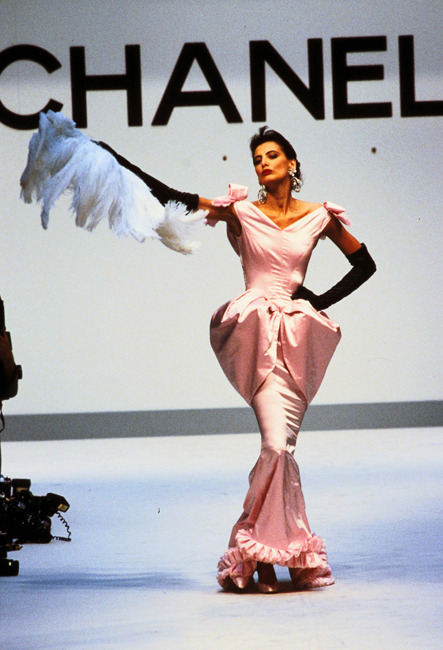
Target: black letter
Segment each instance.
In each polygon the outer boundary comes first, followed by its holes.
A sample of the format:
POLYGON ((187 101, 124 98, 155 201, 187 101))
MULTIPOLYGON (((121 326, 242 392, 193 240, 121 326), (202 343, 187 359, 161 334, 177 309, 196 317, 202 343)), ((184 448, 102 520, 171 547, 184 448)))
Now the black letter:
POLYGON ((214 61, 205 43, 185 43, 173 71, 152 123, 153 126, 163 126, 167 124, 175 107, 182 106, 203 106, 218 105, 222 111, 228 123, 240 123, 242 119, 216 66, 214 61), (191 68, 195 59, 198 63, 211 89, 204 91, 183 91, 182 89, 191 68))
POLYGON ((142 126, 141 76, 140 55, 140 45, 125 45, 125 53, 126 73, 113 75, 86 75, 85 56, 85 47, 70 47, 72 106, 73 119, 80 128, 87 127, 87 114, 86 95, 87 91, 120 90, 127 90, 127 104, 128 126, 142 126))
POLYGON ((323 62, 322 39, 308 39, 308 57, 309 87, 304 84, 288 64, 268 41, 250 41, 251 102, 252 106, 252 121, 266 122, 265 64, 268 63, 276 73, 314 118, 320 120, 325 118, 324 99, 323 62))
POLYGON ((399 57, 400 79, 400 94, 401 116, 406 117, 443 116, 443 101, 416 101, 415 96, 415 77, 414 54, 414 37, 410 35, 399 36, 399 57))
POLYGON ((348 103, 347 82, 352 81, 384 80, 384 67, 380 65, 369 65, 347 66, 347 52, 360 52, 387 51, 387 38, 383 36, 372 36, 368 37, 347 37, 331 39, 332 66, 334 119, 340 119, 392 117, 392 104, 388 102, 380 103, 348 103))
MULTIPOLYGON (((29 60, 39 64, 50 74, 61 67, 60 63, 51 53, 44 49, 33 45, 16 45, 3 50, 0 54, 0 74, 12 63, 21 60, 29 60)), ((39 119, 39 112, 44 112, 50 110, 55 112, 60 111, 64 105, 54 100, 50 99, 44 108, 33 114, 21 115, 8 110, 0 100, 0 122, 11 128, 19 130, 38 129, 39 119)))

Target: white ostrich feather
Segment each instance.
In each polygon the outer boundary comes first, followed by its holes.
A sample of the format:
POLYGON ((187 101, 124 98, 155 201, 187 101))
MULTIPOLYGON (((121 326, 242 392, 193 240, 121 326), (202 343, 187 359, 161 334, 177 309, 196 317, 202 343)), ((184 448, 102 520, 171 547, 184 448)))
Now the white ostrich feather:
POLYGON ((171 201, 164 207, 153 195, 145 183, 133 173, 120 165, 110 153, 95 143, 76 128, 75 123, 61 113, 48 112, 40 114, 39 129, 30 140, 27 164, 20 180, 21 196, 26 203, 31 203, 33 199, 42 204, 41 221, 43 228, 48 228, 50 210, 61 194, 67 191, 72 192, 72 208, 77 226, 92 231, 102 219, 107 219, 110 227, 116 234, 124 236, 131 235, 141 242, 147 237, 159 240, 171 249, 186 254, 195 252, 201 244, 194 239, 195 223, 206 215, 203 211, 196 211, 191 222, 185 205, 171 201))

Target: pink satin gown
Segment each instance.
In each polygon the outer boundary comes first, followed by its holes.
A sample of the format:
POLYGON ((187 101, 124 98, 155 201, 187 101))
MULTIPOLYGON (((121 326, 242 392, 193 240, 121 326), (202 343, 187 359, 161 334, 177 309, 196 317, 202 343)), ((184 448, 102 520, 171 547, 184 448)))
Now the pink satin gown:
MULTIPOLYGON (((228 549, 220 559, 217 578, 222 588, 230 588, 234 582, 240 588, 245 586, 254 572, 258 561, 290 567, 293 581, 301 588, 323 587, 334 582, 328 562, 323 540, 311 532, 306 514, 298 466, 293 455, 299 430, 305 411, 319 388, 327 367, 341 336, 339 326, 328 318, 324 312, 317 312, 306 300, 292 300, 291 296, 303 282, 311 254, 329 220, 335 217, 349 224, 341 207, 327 203, 282 230, 257 207, 245 200, 237 200, 234 207, 243 228, 240 237, 228 236, 241 261, 245 280, 245 292, 216 310, 211 321, 211 344, 223 370, 234 387, 255 411, 261 434, 261 452, 249 478, 250 487, 245 499, 243 513, 233 528, 228 549)), ((231 186, 231 199, 247 196, 247 189, 240 186, 231 186)))

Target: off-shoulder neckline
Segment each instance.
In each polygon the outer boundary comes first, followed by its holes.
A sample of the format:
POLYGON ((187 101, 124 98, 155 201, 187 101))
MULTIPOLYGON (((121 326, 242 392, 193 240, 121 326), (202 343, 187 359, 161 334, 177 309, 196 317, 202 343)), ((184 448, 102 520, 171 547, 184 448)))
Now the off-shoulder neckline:
POLYGON ((321 210, 327 211, 323 204, 322 205, 290 223, 289 225, 284 228, 281 228, 267 215, 257 206, 251 202, 247 202, 271 224, 280 231, 283 232, 291 228, 295 225, 306 219, 308 217, 312 215, 321 210))

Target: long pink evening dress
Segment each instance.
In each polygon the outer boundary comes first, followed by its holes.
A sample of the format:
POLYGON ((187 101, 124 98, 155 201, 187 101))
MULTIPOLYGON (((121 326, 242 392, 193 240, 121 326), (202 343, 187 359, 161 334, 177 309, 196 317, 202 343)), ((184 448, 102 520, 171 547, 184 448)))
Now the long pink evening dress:
MULTIPOLYGON (((244 511, 233 528, 228 549, 220 559, 217 578, 220 585, 228 589, 234 584, 241 588, 247 585, 259 561, 289 567, 292 579, 300 588, 323 587, 334 582, 328 562, 323 540, 311 532, 306 515, 298 466, 293 456, 298 432, 306 409, 319 388, 327 367, 341 336, 339 326, 323 312, 318 312, 305 300, 292 300, 291 296, 303 282, 312 252, 330 218, 337 218, 349 224, 340 206, 327 203, 282 230, 256 206, 245 200, 236 200, 234 206, 242 227, 241 236, 227 235, 241 260, 245 281, 245 292, 219 308, 212 317, 210 330, 211 344, 223 370, 234 387, 255 411, 261 434, 261 449, 259 457, 249 476, 249 489, 244 502, 244 511)), ((231 199, 247 196, 247 188, 232 185, 231 199)))

